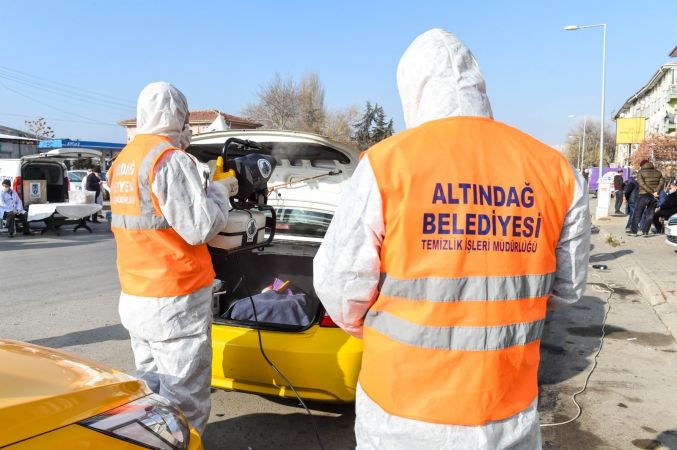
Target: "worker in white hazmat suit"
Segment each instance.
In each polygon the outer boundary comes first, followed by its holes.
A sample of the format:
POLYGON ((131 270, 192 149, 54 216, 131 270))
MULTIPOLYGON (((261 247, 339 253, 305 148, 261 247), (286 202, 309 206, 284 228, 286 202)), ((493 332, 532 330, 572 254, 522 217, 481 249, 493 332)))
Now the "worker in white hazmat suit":
POLYGON ((122 291, 119 304, 119 311, 122 323, 129 332, 138 375, 155 392, 169 399, 181 408, 191 425, 202 434, 209 418, 212 349, 210 332, 211 318, 211 297, 214 274, 209 254, 205 243, 225 227, 229 212, 228 188, 219 183, 211 183, 206 191, 195 163, 185 151, 190 142, 189 113, 187 101, 179 90, 166 82, 154 82, 145 87, 138 98, 136 136, 119 154, 109 172, 111 192, 112 226, 117 245, 117 262, 122 291))
POLYGON ((541 442, 537 404, 537 375, 540 337, 548 301, 577 302, 584 289, 589 248, 590 223, 585 182, 557 152, 519 131, 493 120, 482 74, 469 49, 452 34, 435 28, 417 37, 401 58, 396 75, 407 129, 367 150, 352 177, 314 261, 314 288, 331 318, 348 333, 364 340, 364 352, 356 399, 356 435, 358 449, 540 449, 541 442), (522 197, 506 201, 499 193, 519 192, 522 197), (521 222, 506 223, 519 215, 521 222))

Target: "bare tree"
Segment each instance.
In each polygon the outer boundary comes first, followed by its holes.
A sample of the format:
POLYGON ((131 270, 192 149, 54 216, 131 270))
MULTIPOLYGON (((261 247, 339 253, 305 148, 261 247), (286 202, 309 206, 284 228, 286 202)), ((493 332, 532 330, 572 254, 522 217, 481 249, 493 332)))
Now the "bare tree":
MULTIPOLYGON (((583 158, 581 166, 583 169, 591 167, 597 167, 599 164, 599 147, 600 125, 598 121, 588 120, 586 126, 581 122, 573 129, 568 131, 568 137, 565 144, 564 153, 569 161, 573 166, 578 167, 581 147, 585 144, 582 153, 583 158), (585 129, 585 137, 583 140, 583 131, 585 129)), ((604 156, 603 161, 605 166, 609 166, 614 160, 616 148, 615 139, 615 135, 607 125, 604 132, 604 156)))
POLYGON ((637 150, 631 155, 631 160, 635 168, 639 168, 640 161, 646 159, 652 161, 657 169, 663 172, 664 176, 673 176, 677 175, 677 137, 668 135, 651 135, 642 142, 637 150))
POLYGON ((352 145, 356 145, 353 138, 355 132, 353 124, 356 123, 359 116, 359 110, 357 106, 353 106, 343 109, 331 110, 326 113, 322 134, 336 141, 352 145))
POLYGON ((26 120, 25 124, 27 132, 32 134, 38 139, 53 139, 55 135, 53 129, 49 126, 44 118, 40 117, 34 120, 26 120))
POLYGON ((324 100, 325 93, 318 74, 314 72, 309 72, 302 79, 299 86, 299 115, 296 128, 300 130, 320 133, 324 126, 326 115, 324 100))
POLYGON ((279 129, 288 129, 299 116, 299 88, 297 83, 290 77, 283 79, 277 72, 272 81, 260 88, 257 93, 258 101, 247 106, 242 113, 245 117, 261 122, 265 127, 279 129))

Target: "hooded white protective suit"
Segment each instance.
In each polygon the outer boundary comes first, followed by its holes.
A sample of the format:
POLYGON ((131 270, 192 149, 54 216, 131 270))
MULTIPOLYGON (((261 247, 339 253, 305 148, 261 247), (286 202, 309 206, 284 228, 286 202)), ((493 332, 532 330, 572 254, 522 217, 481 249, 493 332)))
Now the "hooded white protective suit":
MULTIPOLYGON (((377 296, 380 271, 380 253, 385 227, 382 212, 382 198, 367 154, 361 160, 352 177, 314 261, 314 287, 325 308, 335 322, 350 334, 361 338, 364 317, 377 296)), ((455 35, 439 29, 432 29, 417 37, 402 56, 398 69, 397 78, 407 128, 412 128, 432 120, 455 116, 474 116, 493 117, 481 72, 469 49, 455 35)), ((358 384, 357 388, 355 429, 358 449, 541 449, 541 443, 537 399, 525 410, 507 419, 480 426, 441 425, 408 419, 389 414, 367 396, 358 384)), ((577 174, 574 198, 566 218, 557 250, 557 270, 552 299, 557 301, 574 302, 580 298, 585 285, 589 244, 589 221, 586 187, 584 179, 577 174)))
MULTIPOLYGON (((138 376, 147 382, 153 391, 171 400, 180 407, 193 427, 202 433, 206 426, 210 411, 211 360, 212 356, 210 331, 211 319, 211 286, 192 293, 176 297, 151 298, 134 296, 121 292, 119 310, 122 323, 130 333, 138 376)), ((230 207, 226 188, 219 184, 210 184, 206 195, 196 166, 186 152, 172 151, 157 163, 154 181, 151 188, 168 223, 187 243, 194 245, 205 243, 225 227, 230 207)), ((154 82, 145 87, 139 96, 137 108, 137 134, 155 134, 169 137, 176 148, 186 149, 190 141, 190 130, 187 123, 188 107, 186 99, 178 89, 166 82, 154 82)))

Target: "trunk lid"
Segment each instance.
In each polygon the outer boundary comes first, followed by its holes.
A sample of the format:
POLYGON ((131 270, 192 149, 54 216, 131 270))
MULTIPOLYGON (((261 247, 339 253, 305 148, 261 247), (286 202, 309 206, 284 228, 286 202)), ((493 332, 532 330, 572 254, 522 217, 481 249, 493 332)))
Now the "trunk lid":
POLYGON ((277 165, 268 184, 273 191, 269 198, 269 205, 277 207, 292 203, 299 207, 306 207, 312 210, 333 212, 338 204, 345 184, 353 173, 359 161, 359 151, 351 146, 337 142, 325 137, 310 133, 281 130, 235 130, 237 131, 214 132, 194 136, 188 151, 202 163, 216 158, 220 154, 223 143, 229 138, 234 137, 251 140, 263 144, 265 152, 276 159, 277 165))

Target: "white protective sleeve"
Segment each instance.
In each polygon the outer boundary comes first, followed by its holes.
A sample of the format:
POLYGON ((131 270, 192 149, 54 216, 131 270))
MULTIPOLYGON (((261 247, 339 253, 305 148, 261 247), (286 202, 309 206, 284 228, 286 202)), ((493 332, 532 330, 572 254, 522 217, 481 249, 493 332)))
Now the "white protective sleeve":
POLYGON ((572 168, 575 176, 575 186, 573 200, 565 218, 558 245, 556 249, 557 268, 552 293, 552 300, 557 302, 574 303, 578 301, 584 292, 587 276, 587 270, 590 250, 591 220, 589 209, 588 190, 587 184, 581 174, 572 168))
POLYGON ((179 151, 171 151, 157 163, 155 176, 152 186, 152 191, 158 199, 160 209, 170 225, 188 244, 195 245, 205 243, 212 239, 217 233, 225 228, 230 206, 225 188, 217 183, 211 184, 206 195, 197 167, 186 153, 179 151))
POLYGON ((380 274, 380 251, 384 234, 384 224, 380 192, 369 159, 365 155, 358 165, 343 194, 344 201, 340 202, 324 239, 314 259, 314 288, 328 313, 337 324, 351 335, 361 338, 364 317, 377 297, 380 274))

